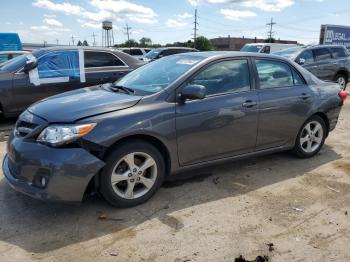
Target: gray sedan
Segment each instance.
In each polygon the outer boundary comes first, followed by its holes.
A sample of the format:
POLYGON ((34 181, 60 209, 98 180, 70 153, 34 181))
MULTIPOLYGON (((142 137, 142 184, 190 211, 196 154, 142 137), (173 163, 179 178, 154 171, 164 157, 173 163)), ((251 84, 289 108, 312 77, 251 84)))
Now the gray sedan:
POLYGON ((3 164, 3 171, 10 185, 17 190, 38 199, 54 201, 81 201, 87 188, 93 188, 101 193, 108 202, 118 207, 130 207, 147 201, 156 191, 165 179, 179 172, 222 162, 287 150, 292 150, 298 157, 307 158, 316 155, 321 149, 328 135, 336 126, 341 108, 347 95, 338 84, 323 82, 295 63, 281 57, 248 53, 224 52, 207 52, 179 54, 163 58, 137 69, 115 83, 77 90, 55 96, 35 104, 21 115, 8 142, 8 151, 3 164))

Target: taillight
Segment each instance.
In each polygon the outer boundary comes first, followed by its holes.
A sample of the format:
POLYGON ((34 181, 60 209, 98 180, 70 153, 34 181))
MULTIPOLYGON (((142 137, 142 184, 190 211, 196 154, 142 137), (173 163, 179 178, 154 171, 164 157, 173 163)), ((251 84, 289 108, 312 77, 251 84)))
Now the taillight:
POLYGON ((341 90, 338 95, 339 95, 340 99, 343 101, 345 101, 346 100, 348 95, 347 92, 346 92, 343 90, 341 90))

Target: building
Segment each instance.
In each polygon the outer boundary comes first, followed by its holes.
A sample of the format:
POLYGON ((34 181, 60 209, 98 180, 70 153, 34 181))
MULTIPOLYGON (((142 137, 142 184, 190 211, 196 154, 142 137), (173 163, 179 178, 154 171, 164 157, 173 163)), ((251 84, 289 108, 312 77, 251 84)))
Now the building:
MULTIPOLYGON (((211 39, 210 42, 215 46, 217 50, 224 51, 239 51, 245 44, 252 43, 267 43, 266 39, 251 38, 247 38, 243 37, 241 38, 233 37, 227 36, 229 37, 222 37, 211 39)), ((275 40, 274 44, 275 43, 290 44, 297 44, 297 41, 283 40, 275 40)))

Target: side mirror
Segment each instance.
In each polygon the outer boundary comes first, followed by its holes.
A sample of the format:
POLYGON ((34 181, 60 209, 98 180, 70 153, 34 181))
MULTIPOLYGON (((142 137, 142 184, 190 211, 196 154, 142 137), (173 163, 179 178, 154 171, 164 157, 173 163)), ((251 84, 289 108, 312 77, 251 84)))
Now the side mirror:
POLYGON ((297 62, 299 65, 304 65, 306 62, 307 61, 303 58, 299 58, 297 62))
POLYGON ((28 59, 24 67, 24 72, 27 73, 33 69, 37 66, 37 60, 33 57, 28 57, 28 59))
POLYGON ((183 88, 180 94, 180 97, 182 101, 189 100, 205 99, 206 88, 204 86, 200 85, 188 85, 183 88))
POLYGON ((163 57, 165 56, 161 54, 160 54, 156 57, 159 59, 163 57))

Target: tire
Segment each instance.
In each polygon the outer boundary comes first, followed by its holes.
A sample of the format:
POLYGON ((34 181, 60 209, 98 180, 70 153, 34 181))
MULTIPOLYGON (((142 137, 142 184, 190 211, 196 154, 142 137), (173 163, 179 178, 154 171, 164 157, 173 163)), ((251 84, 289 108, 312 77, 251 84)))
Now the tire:
POLYGON ((345 74, 340 74, 342 73, 338 74, 337 74, 335 78, 335 81, 342 86, 343 90, 347 90, 346 89, 348 82, 348 80, 345 74))
POLYGON ((315 115, 308 119, 303 125, 298 133, 297 137, 293 151, 295 155, 301 158, 309 158, 314 156, 320 151, 324 144, 326 137, 327 133, 327 129, 326 125, 324 121, 321 117, 315 115))
POLYGON ((100 191, 103 196, 112 206, 125 208, 135 206, 145 202, 152 197, 161 185, 164 179, 165 173, 165 162, 159 150, 151 144, 141 140, 134 140, 123 144, 110 153, 106 161, 106 165, 101 173, 100 191))

